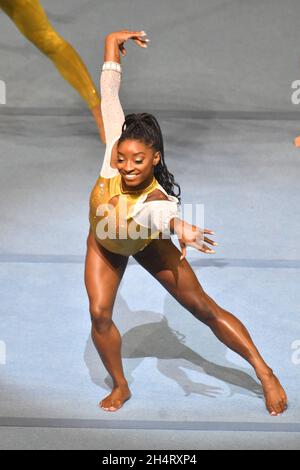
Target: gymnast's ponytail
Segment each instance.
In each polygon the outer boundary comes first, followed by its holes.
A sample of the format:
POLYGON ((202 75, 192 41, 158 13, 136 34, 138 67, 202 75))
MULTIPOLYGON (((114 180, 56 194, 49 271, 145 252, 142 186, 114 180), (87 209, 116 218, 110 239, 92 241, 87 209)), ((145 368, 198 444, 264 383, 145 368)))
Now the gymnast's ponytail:
POLYGON ((126 139, 130 139, 143 141, 146 145, 150 146, 155 152, 160 151, 160 161, 154 168, 154 175, 158 182, 166 191, 170 195, 177 197, 180 205, 181 201, 180 195, 181 193, 180 185, 175 182, 173 174, 168 171, 164 158, 164 150, 163 139, 161 129, 154 115, 147 113, 143 113, 137 114, 133 113, 126 116, 122 128, 122 133, 119 139, 119 144, 126 139), (176 186, 178 189, 177 193, 173 192, 176 186))

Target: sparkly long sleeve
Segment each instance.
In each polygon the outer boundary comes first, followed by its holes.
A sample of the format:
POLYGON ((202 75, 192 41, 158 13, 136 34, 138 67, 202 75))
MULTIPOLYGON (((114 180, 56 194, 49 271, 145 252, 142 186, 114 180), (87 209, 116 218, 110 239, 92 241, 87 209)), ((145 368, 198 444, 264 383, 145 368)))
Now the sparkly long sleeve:
POLYGON ((163 233, 168 233, 169 229, 169 224, 170 220, 174 217, 180 217, 180 213, 177 202, 170 200, 156 200, 144 203, 143 207, 139 213, 134 216, 134 220, 141 225, 154 230, 157 230, 163 233))
MULTIPOLYGON (((101 102, 101 108, 105 132, 106 142, 106 149, 100 175, 107 178, 115 177, 118 173, 118 170, 110 165, 113 147, 116 141, 120 137, 122 130, 122 126, 124 122, 125 118, 119 97, 119 92, 121 81, 121 76, 122 72, 120 71, 107 68, 108 69, 102 69, 100 80, 101 102)), ((105 63, 103 64, 111 64, 112 68, 117 63, 113 62, 105 63)), ((120 70, 120 66, 118 63, 119 69, 120 70)))
POLYGON ((178 203, 178 198, 167 193, 161 185, 159 185, 159 189, 168 197, 168 200, 156 200, 145 202, 144 201, 148 195, 142 196, 136 205, 132 215, 135 221, 139 224, 145 227, 157 230, 163 233, 169 233, 169 222, 174 217, 181 217, 181 212, 178 203))

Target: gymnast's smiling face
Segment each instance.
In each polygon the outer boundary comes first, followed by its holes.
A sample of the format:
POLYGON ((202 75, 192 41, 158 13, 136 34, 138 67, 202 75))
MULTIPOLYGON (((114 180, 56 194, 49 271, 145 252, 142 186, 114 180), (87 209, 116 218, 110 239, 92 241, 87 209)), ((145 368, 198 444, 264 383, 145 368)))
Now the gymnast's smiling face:
POLYGON ((134 139, 126 139, 118 145, 116 165, 122 178, 123 189, 141 189, 147 187, 152 181, 154 171, 154 167, 159 163, 160 157, 160 151, 156 152, 148 145, 147 145, 142 141, 134 139))

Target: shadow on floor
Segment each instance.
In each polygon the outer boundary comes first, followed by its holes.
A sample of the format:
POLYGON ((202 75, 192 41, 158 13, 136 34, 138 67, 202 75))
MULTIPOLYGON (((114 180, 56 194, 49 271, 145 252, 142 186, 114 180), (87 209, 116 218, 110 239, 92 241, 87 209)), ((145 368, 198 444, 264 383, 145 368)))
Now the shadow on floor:
MULTIPOLYGON (((230 397, 236 393, 254 394, 259 397, 263 397, 262 387, 248 373, 235 368, 219 365, 206 359, 185 344, 185 336, 170 327, 166 316, 150 311, 130 311, 124 300, 119 294, 118 300, 116 325, 122 336, 122 355, 124 370, 129 386, 134 382, 133 373, 145 358, 152 357, 157 358, 157 368, 161 374, 175 381, 184 392, 186 396, 192 393, 214 398, 224 393, 222 388, 199 382, 195 382, 190 379, 183 369, 199 372, 199 376, 201 380, 201 374, 205 374, 230 385, 230 397), (139 324, 122 333, 122 325, 131 325, 133 320, 138 320, 139 324)), ((104 368, 92 341, 91 335, 87 340, 84 358, 90 374, 91 380, 100 387, 111 389, 113 385, 111 378, 104 368)), ((213 335, 205 325, 199 324, 199 328, 196 332, 200 345, 207 342, 207 330, 213 335)), ((222 355, 222 361, 228 362, 226 358, 227 347, 220 342, 218 348, 217 355, 222 355)), ((169 305, 168 312, 175 311, 169 305)), ((166 301, 172 303, 173 298, 166 301)), ((194 329, 190 334, 196 334, 194 329)), ((215 349, 211 352, 215 356, 215 349)))

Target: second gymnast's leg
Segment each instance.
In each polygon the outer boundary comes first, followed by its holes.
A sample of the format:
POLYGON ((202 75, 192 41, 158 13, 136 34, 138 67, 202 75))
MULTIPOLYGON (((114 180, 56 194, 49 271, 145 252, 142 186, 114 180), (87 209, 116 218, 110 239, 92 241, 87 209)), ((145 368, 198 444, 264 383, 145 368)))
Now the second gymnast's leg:
POLYGON ((85 283, 89 299, 89 306, 92 324, 92 338, 95 346, 107 370, 111 376, 114 384, 112 393, 103 399, 99 405, 107 411, 115 411, 121 407, 125 401, 129 399, 131 395, 127 382, 124 375, 121 356, 121 336, 115 324, 112 320, 112 313, 117 291, 128 261, 128 257, 112 253, 102 247, 96 241, 91 231, 90 232, 87 239, 87 250, 85 264, 85 283))
POLYGON ((240 355, 254 367, 257 376, 261 382, 263 387, 267 409, 273 416, 282 413, 287 406, 287 397, 279 381, 271 369, 265 362, 258 351, 244 325, 233 315, 218 305, 203 289, 190 265, 186 259, 179 261, 181 252, 170 239, 154 239, 145 249, 133 256, 148 272, 162 284, 175 299, 198 319, 209 327, 221 342, 240 355))
POLYGON ((44 10, 39 0, 0 0, 0 7, 12 20, 23 35, 51 60, 61 75, 72 85, 85 101, 93 115, 99 130, 101 141, 105 143, 105 134, 101 111, 99 95, 91 77, 86 67, 81 58, 74 48, 61 36, 57 33, 50 23, 44 10))

